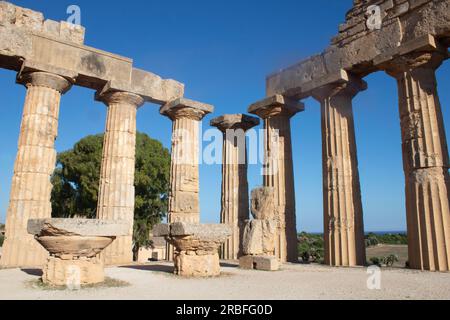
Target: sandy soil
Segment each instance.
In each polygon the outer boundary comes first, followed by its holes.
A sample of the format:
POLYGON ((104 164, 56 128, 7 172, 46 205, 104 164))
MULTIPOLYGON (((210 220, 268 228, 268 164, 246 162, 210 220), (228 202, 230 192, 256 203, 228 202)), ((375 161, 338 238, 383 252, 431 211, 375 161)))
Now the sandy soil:
POLYGON ((367 248, 366 251, 367 260, 369 261, 371 257, 382 257, 387 256, 391 254, 395 254, 400 260, 394 263, 394 267, 404 268, 405 264, 408 259, 408 245, 389 245, 381 244, 376 246, 367 248))
POLYGON ((142 265, 107 268, 106 273, 108 277, 128 282, 130 286, 124 287, 98 288, 83 289, 78 291, 41 289, 31 286, 40 277, 40 270, 22 270, 18 269, 0 270, 0 299, 147 299, 151 300, 166 299, 210 299, 214 300, 243 299, 348 299, 450 299, 450 273, 439 273, 423 272, 400 269, 383 269, 381 276, 381 290, 368 290, 367 285, 368 274, 366 268, 333 268, 316 265, 289 264, 283 266, 282 271, 272 272, 239 270, 234 264, 223 264, 223 276, 206 279, 187 279, 179 278, 171 274, 172 266, 164 262, 142 265))

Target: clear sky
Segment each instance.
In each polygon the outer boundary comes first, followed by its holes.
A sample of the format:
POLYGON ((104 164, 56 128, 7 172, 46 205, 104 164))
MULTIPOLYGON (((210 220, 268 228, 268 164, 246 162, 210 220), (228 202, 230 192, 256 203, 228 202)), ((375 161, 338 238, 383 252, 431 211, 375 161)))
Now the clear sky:
MULTIPOLYGON (((338 24, 344 21, 345 14, 352 4, 352 0, 331 1, 327 0, 304 1, 294 0, 197 0, 193 1, 169 0, 88 1, 84 0, 15 0, 15 4, 43 12, 48 19, 67 20, 66 8, 74 3, 81 8, 82 25, 86 27, 85 44, 135 59, 135 66, 186 83, 186 97, 213 104, 216 108, 215 114, 204 119, 204 127, 209 127, 209 121, 212 117, 226 113, 245 113, 249 105, 265 96, 265 75, 323 50, 337 31, 338 24)), ((366 231, 405 230, 404 181, 401 156, 401 146, 396 83, 384 73, 377 73, 366 78, 370 88, 356 97, 354 101, 355 121, 366 231)), ((323 228, 320 109, 317 102, 307 99, 305 112, 297 115, 292 122, 298 230, 320 232, 323 228)), ((5 218, 25 92, 25 88, 15 84, 15 72, 0 70, 1 103, 0 119, 0 222, 5 218)), ((75 142, 86 135, 104 132, 106 107, 93 99, 94 92, 83 88, 73 88, 62 100, 56 149, 61 151, 71 148, 75 142)), ((218 222, 220 210, 221 167, 201 165, 201 210, 202 222, 218 222)), ((159 115, 157 106, 148 104, 138 111, 138 129, 170 146, 171 125, 169 120, 159 115)), ((450 62, 446 62, 437 72, 440 95, 447 129, 450 125, 450 83, 449 78, 450 62)), ((251 188, 261 184, 262 178, 259 174, 259 165, 249 167, 249 180, 251 188)))

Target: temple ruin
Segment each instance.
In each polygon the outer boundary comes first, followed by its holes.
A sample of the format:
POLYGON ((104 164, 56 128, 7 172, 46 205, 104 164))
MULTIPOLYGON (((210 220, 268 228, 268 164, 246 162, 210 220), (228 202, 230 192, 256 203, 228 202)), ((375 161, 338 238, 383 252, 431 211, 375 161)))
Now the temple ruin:
MULTIPOLYGON (((250 106, 247 111, 261 118, 265 128, 263 190, 271 194, 271 200, 255 192, 254 199, 265 199, 271 209, 263 214, 253 206, 254 220, 249 222, 249 204, 247 174, 246 145, 235 142, 236 131, 244 132, 259 124, 259 118, 240 114, 219 116, 210 122, 224 134, 223 152, 221 225, 200 225, 198 150, 200 121, 214 110, 213 106, 184 98, 184 84, 134 67, 131 59, 86 46, 83 27, 44 19, 43 14, 0 0, 0 67, 17 72, 17 82, 27 88, 6 222, 5 239, 0 265, 4 267, 42 267, 55 270, 68 263, 89 264, 88 268, 98 271, 96 280, 87 278, 86 283, 102 280, 103 264, 114 265, 131 263, 134 207, 134 177, 137 110, 147 102, 160 104, 160 114, 172 120, 172 139, 168 223, 156 226, 153 235, 168 240, 167 259, 174 261, 175 273, 185 276, 217 276, 220 272, 218 248, 223 259, 234 260, 241 258, 241 266, 276 271, 279 262, 298 262, 294 177, 291 136, 291 119, 306 109, 301 101, 311 96, 320 102, 322 121, 325 263, 332 266, 353 266, 365 264, 364 226, 352 105, 353 98, 368 87, 363 78, 376 71, 384 71, 397 80, 404 166, 409 257, 409 267, 421 270, 450 271, 449 156, 435 74, 436 69, 450 56, 450 0, 356 0, 330 45, 321 53, 268 76, 266 80, 266 97, 250 106), (98 232, 87 232, 82 228, 75 228, 83 237, 100 237, 103 244, 93 255, 85 256, 79 252, 61 257, 60 251, 50 251, 52 256, 37 242, 46 236, 40 223, 51 218, 51 177, 56 163, 55 140, 58 134, 58 116, 62 98, 74 85, 94 90, 95 100, 106 104, 107 110, 97 216, 105 224, 119 222, 122 226, 113 233, 99 227, 98 232), (371 23, 378 11, 378 24, 371 23), (100 253, 101 267, 96 262, 100 253)), ((52 282, 65 281, 55 275, 46 277, 52 282)), ((44 246, 51 249, 54 238, 44 246)))

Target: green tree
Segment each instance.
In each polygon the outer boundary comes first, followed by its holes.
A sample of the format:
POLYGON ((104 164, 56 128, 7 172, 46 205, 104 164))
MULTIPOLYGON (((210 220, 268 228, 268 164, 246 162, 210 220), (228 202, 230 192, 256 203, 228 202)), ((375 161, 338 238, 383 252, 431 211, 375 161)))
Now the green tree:
MULTIPOLYGON (((73 149, 57 154, 57 167, 52 177, 53 190, 51 199, 52 203, 52 216, 69 218, 77 216, 92 218, 96 216, 103 142, 103 134, 85 137, 75 144, 73 149)), ((158 141, 151 138, 145 134, 137 132, 136 141, 135 186, 135 210, 134 215, 133 250, 135 258, 139 248, 150 246, 149 234, 152 227, 161 221, 167 212, 167 193, 169 181, 170 159, 169 151, 158 141)))

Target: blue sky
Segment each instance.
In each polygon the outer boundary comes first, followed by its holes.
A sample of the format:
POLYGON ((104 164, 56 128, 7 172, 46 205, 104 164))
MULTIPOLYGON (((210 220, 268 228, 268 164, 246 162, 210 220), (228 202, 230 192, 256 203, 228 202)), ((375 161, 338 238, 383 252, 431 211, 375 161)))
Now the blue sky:
MULTIPOLYGON (((331 1, 327 0, 306 1, 292 0, 233 0, 221 1, 213 0, 177 1, 130 0, 126 2, 115 1, 59 0, 15 0, 15 4, 43 12, 48 19, 67 20, 66 8, 74 3, 81 8, 82 25, 86 27, 85 44, 133 58, 135 66, 186 83, 186 97, 213 104, 216 108, 215 114, 206 118, 203 126, 207 128, 212 117, 226 113, 245 113, 248 105, 265 96, 265 75, 323 50, 337 31, 338 24, 343 22, 346 11, 352 6, 352 0, 331 1)), ((355 120, 365 224, 365 230, 405 230, 404 186, 396 82, 383 73, 376 73, 366 78, 370 88, 356 97, 354 101, 355 120)), ((323 231, 320 109, 317 102, 308 98, 305 112, 297 115, 292 121, 293 151, 295 173, 298 230, 323 231)), ((1 102, 0 117, 0 222, 5 218, 25 92, 25 88, 15 84, 15 72, 0 70, 1 102)), ((56 147, 58 151, 66 150, 85 135, 103 132, 107 107, 93 100, 94 92, 83 88, 74 88, 62 99, 58 137, 56 147)), ((218 222, 220 210, 221 165, 201 166, 200 170, 202 222, 218 222)), ((138 129, 161 141, 167 148, 170 144, 171 123, 159 115, 157 106, 148 104, 138 111, 138 129)), ((450 121, 450 82, 448 78, 450 62, 446 62, 437 72, 440 96, 446 124, 450 121)), ((258 165, 249 167, 249 183, 252 188, 262 183, 258 165)))

